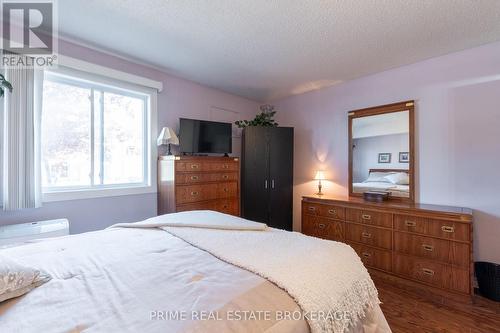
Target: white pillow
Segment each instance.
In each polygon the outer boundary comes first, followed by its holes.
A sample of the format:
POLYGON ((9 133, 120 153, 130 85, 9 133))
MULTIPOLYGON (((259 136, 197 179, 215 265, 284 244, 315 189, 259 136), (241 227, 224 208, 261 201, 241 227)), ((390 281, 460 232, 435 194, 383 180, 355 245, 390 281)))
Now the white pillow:
POLYGON ((390 175, 395 173, 393 172, 372 172, 368 175, 370 176, 364 181, 364 183, 371 182, 384 182, 388 183, 391 181, 385 178, 386 177, 390 175))
POLYGON ((386 179, 393 184, 398 185, 409 185, 409 181, 410 182, 408 173, 402 172, 398 172, 400 173, 396 173, 388 175, 384 177, 386 179))
POLYGON ((24 266, 2 256, 0 256, 0 302, 23 295, 35 288, 49 281, 52 278, 47 274, 39 270, 24 266))

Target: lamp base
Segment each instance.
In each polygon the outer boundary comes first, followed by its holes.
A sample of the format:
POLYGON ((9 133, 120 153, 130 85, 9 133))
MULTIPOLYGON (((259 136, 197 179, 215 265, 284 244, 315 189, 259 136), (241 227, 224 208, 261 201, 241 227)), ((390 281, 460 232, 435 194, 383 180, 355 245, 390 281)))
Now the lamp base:
POLYGON ((167 156, 172 155, 171 150, 171 144, 168 144, 168 147, 167 156))
POLYGON ((321 181, 319 181, 318 188, 318 193, 317 191, 316 195, 321 196, 323 195, 322 190, 322 186, 321 181))

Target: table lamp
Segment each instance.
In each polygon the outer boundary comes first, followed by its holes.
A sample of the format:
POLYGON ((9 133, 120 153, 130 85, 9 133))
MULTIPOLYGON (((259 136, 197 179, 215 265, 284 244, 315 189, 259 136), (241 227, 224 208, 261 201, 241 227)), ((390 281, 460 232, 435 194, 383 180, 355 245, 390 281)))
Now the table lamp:
POLYGON ((314 179, 317 180, 318 180, 318 192, 315 194, 320 196, 323 195, 322 191, 322 187, 321 180, 325 180, 325 178, 324 171, 317 171, 315 176, 314 179))
POLYGON ((179 140, 177 136, 173 130, 171 128, 167 127, 163 127, 163 128, 159 136, 158 135, 157 144, 159 146, 164 145, 168 145, 168 150, 167 155, 172 155, 171 150, 171 144, 175 145, 179 145, 179 140))

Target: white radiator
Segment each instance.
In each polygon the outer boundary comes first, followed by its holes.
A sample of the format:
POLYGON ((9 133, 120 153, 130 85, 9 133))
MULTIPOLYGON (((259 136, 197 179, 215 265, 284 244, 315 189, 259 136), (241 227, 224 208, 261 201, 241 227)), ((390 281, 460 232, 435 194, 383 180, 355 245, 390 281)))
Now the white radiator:
POLYGON ((66 219, 57 219, 55 220, 51 220, 27 223, 2 226, 0 226, 0 247, 25 242, 31 240, 69 235, 69 221, 66 219))

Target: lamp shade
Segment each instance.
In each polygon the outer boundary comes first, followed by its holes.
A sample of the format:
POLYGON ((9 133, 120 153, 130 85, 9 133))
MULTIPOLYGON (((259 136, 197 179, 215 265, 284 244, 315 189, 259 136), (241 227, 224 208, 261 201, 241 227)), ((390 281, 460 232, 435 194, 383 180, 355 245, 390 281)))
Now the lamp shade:
POLYGON ((325 180, 325 176, 324 171, 317 171, 315 176, 314 179, 317 180, 325 180))
POLYGON ((160 134, 157 139, 157 146, 171 144, 175 145, 179 145, 179 140, 177 136, 173 130, 171 128, 167 127, 163 127, 160 134))

